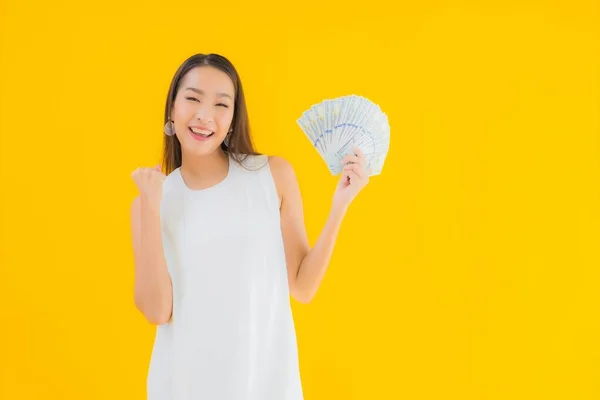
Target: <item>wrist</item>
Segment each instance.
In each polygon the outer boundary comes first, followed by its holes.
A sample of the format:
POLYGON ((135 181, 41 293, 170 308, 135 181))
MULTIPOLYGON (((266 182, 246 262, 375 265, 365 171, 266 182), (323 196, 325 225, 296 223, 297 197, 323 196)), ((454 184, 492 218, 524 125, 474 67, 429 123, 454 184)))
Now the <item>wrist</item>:
POLYGON ((333 202, 331 210, 331 214, 334 216, 343 217, 346 213, 349 207, 349 204, 347 204, 340 202, 333 202))
POLYGON ((160 199, 159 199, 155 196, 151 196, 144 194, 143 193, 140 197, 141 199, 141 203, 143 208, 154 212, 159 210, 160 208, 160 199))

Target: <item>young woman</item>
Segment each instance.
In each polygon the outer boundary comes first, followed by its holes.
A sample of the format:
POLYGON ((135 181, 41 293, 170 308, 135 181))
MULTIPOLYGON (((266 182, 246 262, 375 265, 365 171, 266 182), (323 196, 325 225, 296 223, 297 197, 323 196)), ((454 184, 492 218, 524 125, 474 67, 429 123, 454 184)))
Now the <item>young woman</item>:
POLYGON ((237 70, 225 57, 215 54, 197 54, 186 60, 174 74, 166 100, 164 154, 162 167, 136 169, 131 175, 139 191, 131 206, 131 223, 135 268, 135 305, 150 323, 158 325, 148 373, 147 400, 301 400, 303 395, 298 362, 296 336, 290 305, 290 296, 303 303, 311 302, 328 266, 341 223, 352 201, 369 180, 364 156, 358 148, 344 159, 345 168, 333 195, 329 217, 315 245, 310 248, 304 224, 302 200, 293 167, 282 157, 261 155, 253 149, 243 89, 237 70))

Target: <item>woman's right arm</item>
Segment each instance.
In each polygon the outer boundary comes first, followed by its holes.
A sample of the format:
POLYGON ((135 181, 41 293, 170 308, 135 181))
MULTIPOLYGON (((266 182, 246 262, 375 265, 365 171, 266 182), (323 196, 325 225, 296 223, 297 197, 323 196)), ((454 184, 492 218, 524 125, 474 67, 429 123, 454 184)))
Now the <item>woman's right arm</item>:
POLYGON ((172 314, 173 297, 172 282, 168 270, 163 250, 160 215, 160 202, 153 200, 142 194, 135 198, 131 207, 131 224, 135 269, 135 280, 134 295, 136 307, 151 324, 160 325, 169 322, 172 314))

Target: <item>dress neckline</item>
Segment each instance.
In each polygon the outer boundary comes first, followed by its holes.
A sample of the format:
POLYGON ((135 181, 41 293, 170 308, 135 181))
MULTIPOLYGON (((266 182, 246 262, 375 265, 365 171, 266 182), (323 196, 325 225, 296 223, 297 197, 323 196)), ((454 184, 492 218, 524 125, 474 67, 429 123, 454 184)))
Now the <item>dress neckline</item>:
POLYGON ((228 171, 226 176, 222 180, 211 186, 205 188, 199 189, 193 189, 188 186, 184 180, 181 171, 181 166, 176 169, 179 180, 186 192, 193 193, 203 193, 215 190, 225 185, 231 179, 234 167, 234 161, 228 152, 228 171))

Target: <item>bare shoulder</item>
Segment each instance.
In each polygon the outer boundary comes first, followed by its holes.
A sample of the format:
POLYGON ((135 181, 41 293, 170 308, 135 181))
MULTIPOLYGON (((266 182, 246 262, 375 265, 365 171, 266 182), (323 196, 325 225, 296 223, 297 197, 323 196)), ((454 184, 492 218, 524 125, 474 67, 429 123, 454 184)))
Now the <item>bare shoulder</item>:
POLYGON ((269 162, 272 172, 280 177, 289 178, 295 175, 294 170, 292 164, 288 160, 283 157, 275 155, 268 156, 269 162))
POLYGON ((283 157, 275 155, 268 156, 269 164, 275 185, 281 201, 285 201, 286 197, 294 196, 298 189, 298 183, 294 168, 290 162, 283 157))

